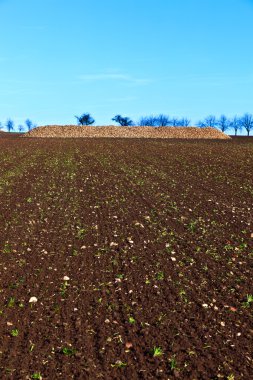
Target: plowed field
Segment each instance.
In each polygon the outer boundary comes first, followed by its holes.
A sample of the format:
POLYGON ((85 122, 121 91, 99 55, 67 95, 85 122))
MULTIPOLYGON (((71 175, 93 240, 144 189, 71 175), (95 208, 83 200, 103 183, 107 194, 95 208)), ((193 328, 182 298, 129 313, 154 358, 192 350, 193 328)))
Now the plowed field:
POLYGON ((222 379, 252 379, 252 333, 253 287, 252 272, 253 244, 253 140, 201 141, 102 139, 4 139, 0 142, 0 379, 116 379, 178 379, 189 380, 222 379))

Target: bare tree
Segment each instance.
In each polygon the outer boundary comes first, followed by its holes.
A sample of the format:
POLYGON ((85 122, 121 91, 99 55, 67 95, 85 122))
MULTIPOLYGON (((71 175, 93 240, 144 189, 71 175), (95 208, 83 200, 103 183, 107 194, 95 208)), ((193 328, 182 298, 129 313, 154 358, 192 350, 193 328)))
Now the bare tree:
POLYGON ((33 123, 30 119, 26 119, 25 122, 26 125, 28 130, 29 131, 37 125, 34 124, 33 123))
POLYGON ((223 132, 225 132, 230 126, 230 121, 225 115, 221 115, 220 117, 221 118, 217 120, 217 124, 216 124, 219 129, 223 132))
POLYGON ((157 126, 157 118, 155 116, 151 115, 152 116, 145 116, 140 118, 142 119, 140 119, 138 124, 141 126, 153 126, 153 127, 157 126))
POLYGON ((76 120, 77 118, 78 125, 90 125, 94 123, 95 121, 91 116, 89 113, 85 113, 80 116, 75 116, 76 120))
POLYGON ((217 124, 216 117, 212 115, 210 115, 203 120, 204 121, 200 121, 196 124, 200 127, 215 127, 217 124))
POLYGON ((237 136, 237 132, 241 130, 242 128, 242 126, 240 120, 237 116, 234 116, 234 118, 230 120, 230 122, 229 127, 234 130, 235 134, 235 136, 237 136))
POLYGON ((146 122, 147 118, 145 117, 141 117, 137 123, 139 126, 146 126, 146 122))
POLYGON ((24 129, 25 128, 21 125, 18 126, 18 131, 21 133, 24 129))
POLYGON ((162 114, 158 115, 156 118, 156 122, 158 126, 169 126, 171 122, 170 117, 162 114))
POLYGON ((240 121, 241 127, 245 128, 246 132, 247 130, 247 134, 249 137, 250 132, 253 128, 253 115, 248 113, 247 113, 242 117, 241 117, 240 121))
POLYGON ((190 125, 191 121, 191 120, 187 118, 183 118, 179 120, 178 121, 178 126, 182 126, 185 127, 190 125))
POLYGON ((133 125, 133 121, 128 117, 123 117, 120 115, 116 115, 112 120, 116 122, 117 123, 118 123, 122 126, 129 126, 133 125))
POLYGON ((14 124, 13 120, 9 119, 8 119, 6 123, 6 125, 8 132, 12 132, 10 131, 14 130, 14 124))
POLYGON ((142 126, 154 126, 152 127, 166 126, 170 125, 170 120, 169 116, 162 114, 155 116, 154 115, 146 116, 142 117, 139 121, 139 125, 142 126))
POLYGON ((175 117, 173 117, 170 121, 170 125, 174 127, 179 126, 179 119, 175 117))
POLYGON ((167 115, 161 114, 156 116, 150 115, 152 116, 146 116, 142 117, 139 121, 139 125, 142 126, 155 126, 153 127, 160 126, 174 126, 172 127, 181 126, 189 126, 191 120, 187 118, 177 119, 179 118, 173 117, 172 119, 167 115))

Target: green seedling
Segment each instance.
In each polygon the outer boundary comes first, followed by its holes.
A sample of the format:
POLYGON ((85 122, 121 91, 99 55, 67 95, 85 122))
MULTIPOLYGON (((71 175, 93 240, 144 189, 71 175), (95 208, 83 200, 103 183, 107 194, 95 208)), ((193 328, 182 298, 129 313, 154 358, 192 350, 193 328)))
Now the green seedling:
POLYGON ((9 243, 5 243, 5 244, 2 250, 2 253, 7 254, 11 253, 11 248, 9 243))
POLYGON ((250 307, 251 303, 253 303, 253 295, 249 294, 247 294, 246 297, 247 300, 244 302, 243 303, 243 307, 248 308, 250 307))
POLYGON ((128 320, 130 324, 135 324, 136 322, 136 320, 132 317, 130 316, 128 320))
POLYGON ((65 295, 67 288, 69 285, 68 281, 64 281, 61 286, 60 291, 62 296, 66 296, 65 295))
POLYGON ((12 330, 11 331, 11 336, 16 337, 20 334, 19 333, 18 329, 14 329, 12 330))
POLYGON ((24 283, 24 278, 22 277, 20 277, 18 281, 9 285, 10 289, 15 289, 19 287, 20 285, 24 283))
POLYGON ((78 239, 82 239, 85 235, 87 232, 87 230, 83 228, 79 228, 81 229, 78 229, 77 236, 78 239))
POLYGON ((161 313, 158 317, 157 319, 157 323, 158 325, 162 323, 166 317, 166 314, 165 313, 161 313))
POLYGON ((127 366, 127 363, 120 361, 122 360, 118 360, 113 364, 110 365, 114 368, 123 368, 127 366))
POLYGON ((188 301, 185 290, 180 290, 179 293, 180 298, 185 302, 187 303, 188 301))
POLYGON ((15 303, 15 298, 14 297, 10 297, 10 298, 7 304, 7 307, 14 307, 15 303))
POLYGON ((36 372, 32 374, 31 378, 33 379, 42 380, 42 377, 40 372, 36 372))
POLYGON ((7 368, 5 369, 6 373, 11 374, 17 370, 15 369, 7 368))
POLYGON ((191 221, 188 225, 188 230, 192 232, 193 234, 196 230, 196 228, 198 221, 194 220, 196 221, 191 221))
POLYGON ((78 256, 78 252, 75 248, 72 253, 73 256, 78 256))
POLYGON ((156 279, 159 280, 164 280, 164 273, 161 271, 156 274, 156 279))
POLYGON ((69 347, 65 347, 62 349, 62 353, 67 356, 71 356, 75 355, 75 354, 77 350, 73 348, 69 347))
POLYGON ((233 245, 229 244, 227 244, 224 246, 224 250, 227 251, 234 250, 234 249, 233 245))
POLYGON ((242 251, 245 250, 248 246, 248 244, 246 243, 241 243, 238 248, 240 248, 238 249, 242 251))
POLYGON ((34 350, 35 346, 36 345, 32 343, 29 348, 29 352, 32 352, 34 350))
POLYGON ((171 370, 175 370, 177 367, 177 365, 175 357, 173 356, 169 361, 171 370))
POLYGON ((162 355, 163 355, 163 351, 161 347, 157 347, 155 345, 151 351, 152 356, 154 357, 158 357, 162 355))

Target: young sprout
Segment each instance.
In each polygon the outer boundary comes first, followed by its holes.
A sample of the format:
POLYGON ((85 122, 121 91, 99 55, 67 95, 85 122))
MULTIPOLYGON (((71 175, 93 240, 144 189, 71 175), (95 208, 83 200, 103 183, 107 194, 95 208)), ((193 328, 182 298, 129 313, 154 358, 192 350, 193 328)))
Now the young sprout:
POLYGON ((195 232, 196 228, 196 226, 198 222, 197 220, 192 220, 188 225, 188 231, 189 229, 192 233, 195 232))
POLYGON ((177 366, 176 360, 174 355, 169 361, 171 370, 175 370, 177 366))
POLYGON ((188 301, 187 296, 185 290, 183 290, 183 289, 179 291, 179 295, 182 300, 187 303, 188 301))
POLYGON ((7 307, 14 307, 15 303, 15 298, 14 297, 10 297, 10 298, 7 304, 7 307))
POLYGON ((64 282, 62 284, 60 289, 62 297, 63 296, 64 296, 66 292, 67 288, 69 285, 68 281, 71 279, 67 276, 64 276, 63 278, 64 282))
POLYGON ((111 364, 112 367, 115 368, 113 367, 118 368, 123 368, 127 366, 127 363, 120 361, 122 360, 118 360, 113 364, 111 364))
POLYGON ((162 355, 163 355, 163 351, 161 347, 157 347, 155 345, 151 351, 152 356, 154 357, 158 357, 162 355))
POLYGON ((246 297, 247 300, 244 302, 243 303, 243 307, 248 308, 250 307, 251 303, 253 303, 253 295, 249 294, 247 294, 246 297))
POLYGON ((156 274, 156 279, 159 280, 164 280, 164 273, 161 271, 156 274))
POLYGON ((32 343, 29 348, 29 352, 32 352, 34 350, 35 344, 32 343))
POLYGON ((5 243, 4 248, 3 246, 2 252, 6 254, 11 253, 11 248, 9 244, 7 243, 5 243))
POLYGON ((36 372, 32 374, 31 378, 33 379, 42 380, 42 377, 40 372, 36 372))
POLYGON ((12 331, 11 329, 11 334, 13 337, 17 337, 19 334, 19 333, 18 329, 13 329, 12 331))
POLYGON ((77 232, 77 238, 82 239, 87 232, 88 231, 84 228, 79 228, 77 232))
POLYGON ((67 356, 71 356, 75 355, 75 354, 77 350, 73 348, 69 347, 65 347, 62 349, 62 353, 67 356))
POLYGON ((136 321, 131 315, 128 320, 130 324, 135 324, 136 321))

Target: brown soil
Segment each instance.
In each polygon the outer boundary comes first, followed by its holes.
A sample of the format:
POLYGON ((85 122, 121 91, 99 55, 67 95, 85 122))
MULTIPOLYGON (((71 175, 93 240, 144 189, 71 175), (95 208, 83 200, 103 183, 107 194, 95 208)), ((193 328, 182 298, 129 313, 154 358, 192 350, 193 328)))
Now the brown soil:
POLYGON ((19 137, 23 135, 22 133, 14 132, 10 132, 0 131, 0 138, 7 138, 9 139, 19 137))
POLYGON ((253 215, 253 140, 202 141, 119 139, 0 139, 0 359, 0 378, 10 380, 42 378, 47 380, 58 379, 123 379, 248 380, 252 378, 252 315, 253 305, 249 297, 253 291, 252 269, 253 247, 252 231, 253 215), (37 297, 37 302, 29 303, 30 297, 37 297))
POLYGON ((102 126, 41 126, 43 127, 38 127, 25 134, 24 137, 111 137, 134 138, 170 138, 193 139, 230 139, 230 137, 218 130, 214 128, 181 127, 160 127, 156 128, 152 127, 142 127, 134 126, 136 127, 102 126))

